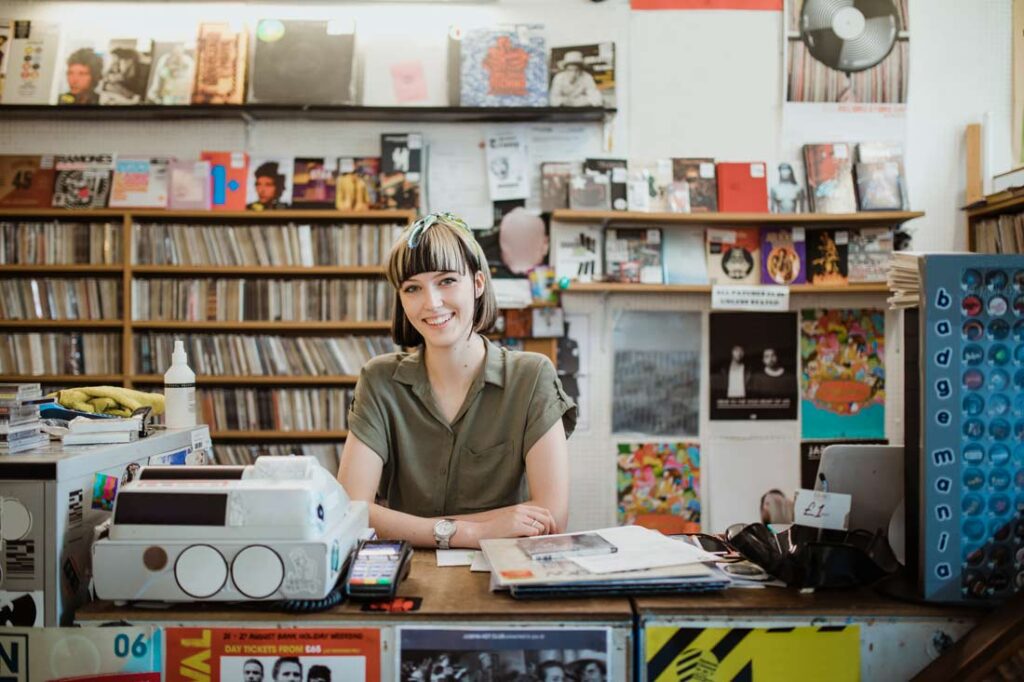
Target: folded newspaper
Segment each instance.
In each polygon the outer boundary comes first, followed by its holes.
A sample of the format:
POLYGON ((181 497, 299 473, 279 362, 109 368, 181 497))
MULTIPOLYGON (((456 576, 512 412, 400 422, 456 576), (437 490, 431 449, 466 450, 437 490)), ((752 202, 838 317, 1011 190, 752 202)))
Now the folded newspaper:
POLYGON ((481 541, 481 548, 491 567, 491 590, 509 590, 514 597, 571 596, 686 592, 719 590, 729 586, 730 580, 703 563, 715 561, 715 557, 696 547, 674 541, 655 531, 638 526, 625 526, 564 535, 568 536, 596 534, 616 548, 615 552, 597 555, 565 556, 542 560, 532 559, 518 539, 494 539, 481 541))

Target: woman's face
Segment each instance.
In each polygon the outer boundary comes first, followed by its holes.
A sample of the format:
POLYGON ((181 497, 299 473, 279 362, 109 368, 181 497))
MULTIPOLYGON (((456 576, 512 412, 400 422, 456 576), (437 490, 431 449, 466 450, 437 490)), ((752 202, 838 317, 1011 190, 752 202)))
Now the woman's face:
POLYGON ((400 299, 406 316, 415 329, 421 334, 428 346, 446 347, 468 337, 473 324, 476 298, 483 294, 484 278, 483 273, 427 272, 414 276, 402 283, 400 290, 400 299))

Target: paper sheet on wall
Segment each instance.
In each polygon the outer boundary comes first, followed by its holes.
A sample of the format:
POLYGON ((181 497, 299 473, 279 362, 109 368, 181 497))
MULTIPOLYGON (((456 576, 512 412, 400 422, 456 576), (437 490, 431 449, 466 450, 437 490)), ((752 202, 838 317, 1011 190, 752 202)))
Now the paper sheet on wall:
POLYGON ((489 228, 493 226, 493 211, 489 195, 484 150, 474 141, 464 139, 440 141, 431 144, 428 172, 428 203, 427 208, 428 212, 449 211, 458 215, 472 228, 489 228))
POLYGON ((540 125, 530 126, 527 132, 527 142, 530 176, 530 192, 526 208, 540 209, 541 186, 540 163, 547 161, 579 161, 589 156, 599 155, 602 151, 602 132, 599 126, 590 124, 584 125, 540 125))

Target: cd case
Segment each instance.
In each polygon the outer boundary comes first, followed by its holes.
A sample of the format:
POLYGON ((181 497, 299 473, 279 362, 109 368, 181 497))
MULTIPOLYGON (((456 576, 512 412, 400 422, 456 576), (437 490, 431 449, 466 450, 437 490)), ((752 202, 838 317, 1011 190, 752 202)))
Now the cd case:
POLYGON ((538 561, 545 561, 566 559, 576 557, 616 553, 618 548, 599 534, 595 533, 578 533, 518 539, 515 544, 533 560, 538 561))

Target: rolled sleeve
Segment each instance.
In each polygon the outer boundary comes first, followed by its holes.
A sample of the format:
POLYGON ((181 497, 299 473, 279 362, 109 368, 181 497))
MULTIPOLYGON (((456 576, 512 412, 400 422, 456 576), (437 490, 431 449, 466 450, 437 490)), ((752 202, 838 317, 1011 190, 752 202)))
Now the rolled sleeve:
POLYGON ((546 434, 560 417, 562 421, 567 440, 575 429, 577 418, 577 408, 571 398, 566 394, 550 360, 545 357, 540 364, 538 377, 529 404, 523 450, 524 458, 542 436, 546 434))
POLYGON ((354 390, 354 394, 347 418, 349 432, 377 454, 386 465, 389 460, 389 453, 386 423, 383 411, 376 397, 373 387, 374 378, 368 375, 367 371, 364 367, 354 390))

